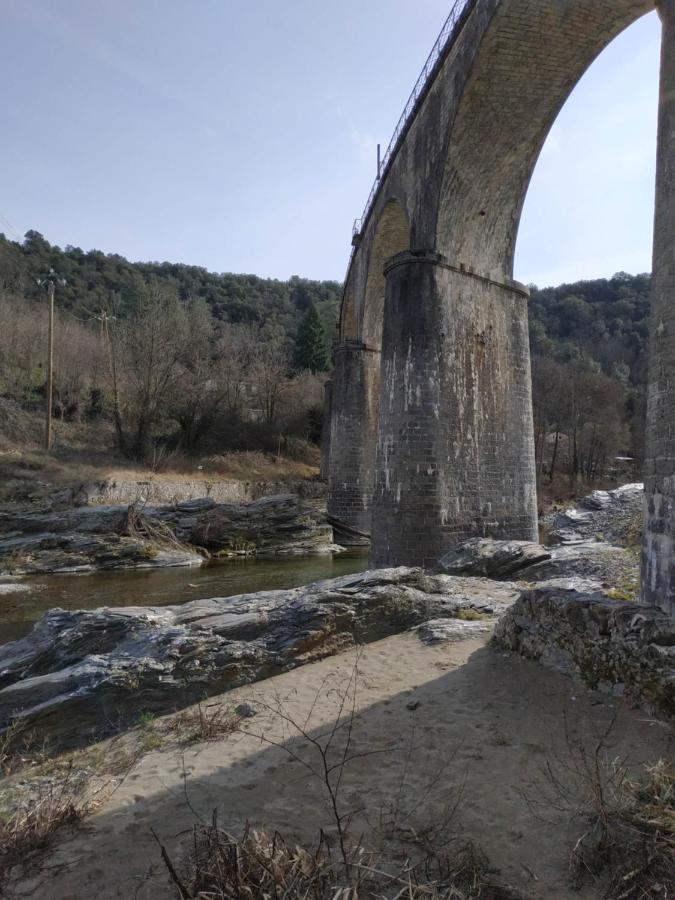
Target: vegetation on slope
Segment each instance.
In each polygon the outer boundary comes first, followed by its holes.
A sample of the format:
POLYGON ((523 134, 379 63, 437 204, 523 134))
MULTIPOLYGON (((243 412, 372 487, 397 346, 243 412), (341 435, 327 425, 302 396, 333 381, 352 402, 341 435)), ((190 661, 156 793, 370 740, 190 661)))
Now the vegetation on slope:
MULTIPOLYGON (((23 426, 18 411, 39 412, 44 406, 46 310, 36 279, 52 268, 67 281, 57 292, 55 409, 58 420, 111 424, 118 448, 129 458, 144 459, 156 455, 158 447, 210 453, 228 450, 277 450, 289 437, 315 441, 319 439, 323 381, 331 363, 329 349, 336 332, 341 286, 335 281, 271 280, 250 275, 216 274, 195 266, 167 263, 131 263, 117 255, 53 246, 34 230, 19 244, 0 235, 0 394, 6 435, 11 426, 18 442, 23 426)), ((640 472, 643 444, 650 276, 619 273, 615 277, 532 290, 530 307, 535 433, 539 479, 545 485, 565 477, 572 488, 579 479, 592 483, 640 472)))

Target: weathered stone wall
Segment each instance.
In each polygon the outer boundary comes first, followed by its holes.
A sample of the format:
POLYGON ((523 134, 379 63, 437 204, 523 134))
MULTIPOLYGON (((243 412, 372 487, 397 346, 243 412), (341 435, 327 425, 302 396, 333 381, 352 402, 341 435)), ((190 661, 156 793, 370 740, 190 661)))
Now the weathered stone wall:
POLYGON ((654 243, 650 335, 650 352, 645 463, 645 523, 642 556, 642 603, 658 605, 675 617, 675 0, 660 0, 659 11, 663 24, 654 243))
POLYGON ((328 481, 330 466, 330 448, 331 426, 331 418, 333 387, 333 381, 327 381, 324 386, 324 410, 321 439, 321 448, 320 477, 324 483, 328 481))
POLYGON ((581 678, 588 687, 624 694, 633 702, 660 715, 675 717, 675 625, 670 617, 657 608, 613 601, 602 594, 588 594, 565 588, 564 583, 552 582, 535 590, 525 591, 508 612, 497 624, 493 640, 497 645, 581 678))
POLYGON ((328 512, 332 519, 365 533, 370 533, 379 392, 380 366, 380 353, 358 342, 343 342, 336 349, 332 399, 333 413, 331 421, 330 444, 331 455, 328 491, 328 512))
POLYGON ((439 254, 404 254, 397 255, 386 268, 387 282, 380 413, 373 515, 372 564, 387 565, 393 560, 412 565, 434 565, 447 547, 472 535, 536 540, 536 498, 533 471, 534 458, 527 317, 527 291, 514 284, 497 284, 450 266, 439 254))
POLYGON ((163 479, 153 480, 114 480, 84 483, 79 489, 69 490, 67 498, 63 491, 64 499, 77 505, 88 504, 174 504, 207 497, 219 502, 246 503, 265 497, 291 493, 308 498, 318 498, 325 496, 326 486, 319 481, 307 480, 297 480, 281 482, 253 482, 196 480, 172 481, 163 479))

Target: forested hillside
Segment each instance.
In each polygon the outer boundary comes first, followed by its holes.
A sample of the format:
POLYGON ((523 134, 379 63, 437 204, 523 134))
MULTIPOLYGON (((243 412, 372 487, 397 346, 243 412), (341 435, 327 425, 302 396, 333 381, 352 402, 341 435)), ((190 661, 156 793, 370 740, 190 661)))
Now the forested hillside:
POLYGON ((272 325, 291 338, 295 335, 303 314, 314 303, 327 333, 331 334, 339 309, 341 285, 334 281, 315 281, 294 277, 287 281, 260 278, 254 275, 212 273, 200 267, 174 263, 131 263, 121 256, 67 246, 64 250, 52 245, 37 231, 28 231, 23 243, 9 241, 0 233, 0 292, 30 299, 38 298, 40 290, 36 282, 51 268, 66 282, 59 290, 59 307, 79 317, 87 317, 109 306, 113 294, 120 314, 127 315, 136 307, 139 296, 150 281, 163 289, 174 292, 181 301, 197 298, 205 300, 215 320, 239 324, 272 325))
MULTIPOLYGON (((118 447, 127 455, 142 458, 162 444, 186 450, 270 447, 291 435, 314 441, 319 433, 321 386, 331 365, 330 348, 339 311, 341 285, 335 281, 273 280, 250 275, 215 274, 198 267, 171 263, 130 263, 121 256, 54 246, 34 230, 21 243, 0 239, 0 401, 35 412, 44 404, 46 307, 37 280, 51 268, 66 282, 57 289, 55 411, 63 421, 110 422, 118 447)), ((552 481, 558 476, 591 482, 639 471, 643 442, 650 276, 619 273, 613 277, 532 290, 529 302, 536 445, 540 479, 552 481)))

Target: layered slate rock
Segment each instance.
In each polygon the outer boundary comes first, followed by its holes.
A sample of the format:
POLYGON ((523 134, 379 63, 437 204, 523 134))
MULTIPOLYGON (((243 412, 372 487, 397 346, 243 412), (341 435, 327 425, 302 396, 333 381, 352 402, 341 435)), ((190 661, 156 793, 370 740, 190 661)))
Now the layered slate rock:
POLYGON ((36 574, 71 573, 128 569, 140 569, 182 566, 201 566, 204 561, 204 557, 188 548, 166 546, 159 548, 146 540, 115 534, 59 534, 45 533, 23 538, 12 538, 0 541, 0 565, 9 568, 16 574, 36 574))
POLYGON ((324 553, 334 551, 332 530, 319 510, 293 495, 280 495, 245 504, 220 504, 209 497, 164 507, 88 506, 40 513, 21 511, 0 511, 0 568, 18 574, 144 568, 172 565, 200 565, 209 553, 226 556, 257 553, 266 555, 324 553))
POLYGON ((458 575, 462 574, 483 576, 498 579, 509 578, 522 570, 549 559, 552 553, 536 542, 509 540, 497 540, 489 538, 474 538, 461 543, 446 553, 439 561, 440 569, 449 574, 458 575))
POLYGON ((568 582, 553 580, 531 590, 526 590, 497 625, 493 639, 497 646, 514 651, 550 667, 579 677, 589 687, 626 695, 633 702, 657 714, 669 717, 675 716, 675 621, 658 608, 614 601, 598 591, 584 590, 568 582))
POLYGON ((216 503, 209 499, 190 501, 176 505, 174 513, 159 511, 158 517, 172 525, 179 539, 204 547, 213 552, 237 553, 241 548, 261 554, 301 554, 330 552, 336 549, 333 543, 333 532, 322 511, 291 494, 260 499, 248 504, 216 503))
POLYGON ((183 605, 157 608, 115 608, 76 612, 53 609, 46 613, 27 637, 0 648, 0 727, 7 728, 14 719, 58 744, 75 745, 137 720, 142 711, 169 711, 214 694, 279 673, 362 642, 374 641, 433 619, 456 617, 461 608, 492 617, 504 613, 520 594, 514 585, 479 579, 429 575, 418 569, 396 568, 346 576, 295 589, 195 601, 183 605))
POLYGON ((581 541, 570 544, 563 544, 551 549, 550 559, 542 561, 520 573, 519 577, 530 582, 540 582, 555 579, 581 579, 596 581, 598 586, 619 591, 622 595, 622 599, 632 599, 638 595, 639 563, 637 554, 624 548, 597 541, 581 541))
POLYGON ((546 548, 539 544, 531 542, 475 538, 460 544, 444 556, 439 562, 439 569, 450 574, 478 575, 498 579, 516 579, 527 582, 539 582, 557 578, 570 579, 576 582, 593 582, 595 588, 615 588, 621 584, 623 594, 631 594, 637 591, 638 564, 636 556, 626 549, 595 541, 582 541, 546 548))
POLYGON ((556 512, 547 517, 546 523, 550 530, 550 538, 564 543, 593 540, 622 544, 641 531, 644 493, 642 483, 631 483, 610 491, 594 491, 583 499, 574 507, 560 512, 556 512))

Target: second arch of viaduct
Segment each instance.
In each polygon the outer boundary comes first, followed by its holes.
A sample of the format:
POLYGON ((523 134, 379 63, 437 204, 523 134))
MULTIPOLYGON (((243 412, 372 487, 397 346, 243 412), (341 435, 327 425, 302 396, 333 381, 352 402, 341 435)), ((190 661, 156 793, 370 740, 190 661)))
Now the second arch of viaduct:
POLYGON ((371 535, 371 560, 374 565, 432 565, 449 545, 474 535, 533 540, 538 535, 526 288, 513 280, 514 251, 523 202, 538 155, 558 112, 592 61, 621 32, 641 16, 658 7, 663 26, 646 480, 647 523, 643 563, 643 596, 672 610, 675 597, 671 500, 674 491, 675 427, 675 0, 468 0, 383 174, 355 244, 344 290, 328 431, 329 515, 351 528, 371 535))

